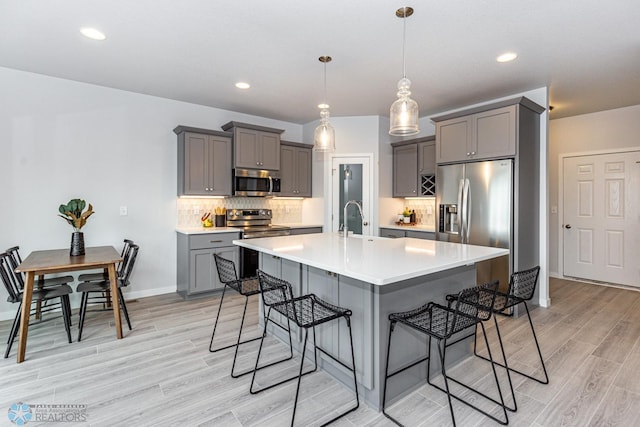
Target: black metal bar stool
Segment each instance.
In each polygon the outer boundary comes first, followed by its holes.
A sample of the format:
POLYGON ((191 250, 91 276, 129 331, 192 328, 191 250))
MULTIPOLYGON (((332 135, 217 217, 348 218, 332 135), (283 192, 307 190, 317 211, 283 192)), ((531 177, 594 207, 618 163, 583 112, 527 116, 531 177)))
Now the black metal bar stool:
MULTIPOLYGON (((497 281, 463 290, 455 297, 455 306, 445 306, 432 302, 410 311, 389 314, 390 322, 383 394, 383 414, 399 425, 403 425, 386 411, 386 392, 388 379, 422 362, 427 361, 427 382, 432 386, 446 393, 452 420, 454 427, 456 423, 452 402, 452 397, 478 411, 502 425, 508 424, 508 418, 500 386, 494 364, 492 366, 496 387, 500 400, 496 400, 454 378, 447 374, 445 362, 447 348, 469 337, 469 335, 449 341, 456 334, 470 328, 474 328, 479 324, 484 332, 484 326, 482 322, 491 316, 498 285, 497 281), (405 326, 428 336, 427 355, 422 358, 394 371, 389 374, 389 364, 392 334, 397 324, 405 326), (501 406, 503 410, 504 419, 500 419, 485 411, 451 392, 449 385, 450 380, 472 391, 501 406), (445 388, 438 386, 430 381, 430 366, 431 342, 432 338, 436 339, 438 351, 445 388)), ((484 337, 490 359, 492 357, 485 332, 484 337)))
MULTIPOLYGON (((209 347, 209 351, 213 353, 233 347, 235 347, 234 357, 231 372, 231 377, 236 378, 246 375, 253 372, 253 368, 239 373, 235 373, 235 368, 239 346, 262 338, 262 335, 248 340, 241 341, 241 337, 245 319, 248 302, 250 296, 260 294, 261 292, 257 277, 242 279, 238 279, 234 262, 218 255, 219 254, 213 254, 219 278, 224 285, 209 347), (214 348, 214 340, 218 322, 224 299, 227 286, 245 297, 244 307, 237 340, 236 343, 218 348, 214 348)), ((289 356, 283 359, 272 362, 259 368, 261 369, 286 360, 290 360, 293 356, 292 339, 289 325, 285 327, 276 322, 272 322, 289 333, 289 356)), ((266 331, 266 316, 264 326, 266 331)))
POLYGON ((336 306, 322 300, 312 293, 298 297, 294 297, 291 284, 286 281, 274 277, 258 269, 258 276, 264 304, 268 307, 265 324, 265 330, 262 337, 250 388, 250 394, 256 394, 293 380, 297 378, 297 385, 291 421, 291 427, 294 423, 302 377, 317 370, 317 352, 320 351, 353 373, 354 389, 356 402, 355 406, 336 416, 322 425, 325 426, 354 411, 359 407, 359 400, 355 366, 355 359, 350 318, 352 314, 350 310, 336 306), (298 374, 275 383, 258 390, 253 389, 257 369, 266 332, 266 322, 271 320, 272 309, 281 314, 305 331, 300 366, 298 374), (349 366, 316 344, 315 326, 344 318, 349 331, 351 350, 352 365, 349 366), (314 368, 303 373, 303 367, 307 344, 308 334, 310 327, 312 331, 314 344, 314 368))
MULTIPOLYGON (((512 393, 513 395, 513 388, 509 372, 515 372, 519 374, 542 384, 548 384, 549 380, 548 375, 541 352, 539 344, 528 308, 527 301, 531 300, 535 292, 539 276, 540 266, 529 269, 513 273, 510 278, 509 287, 507 293, 497 292, 494 306, 493 315, 494 321, 499 342, 502 349, 504 364, 494 361, 494 363, 506 369, 512 393), (508 309, 522 303, 525 308, 537 351, 545 379, 539 379, 513 368, 509 367, 505 353, 496 315, 497 314, 502 314, 508 309)), ((474 343, 474 354, 482 359, 489 360, 484 356, 477 353, 475 340, 474 343)), ((515 394, 513 397, 515 406, 515 394)))

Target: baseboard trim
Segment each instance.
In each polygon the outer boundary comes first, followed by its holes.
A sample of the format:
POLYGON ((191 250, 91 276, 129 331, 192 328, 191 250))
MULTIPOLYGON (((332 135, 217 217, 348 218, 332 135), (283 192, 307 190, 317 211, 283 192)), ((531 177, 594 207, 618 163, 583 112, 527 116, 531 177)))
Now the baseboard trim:
POLYGON ((557 272, 549 272, 549 277, 551 277, 559 279, 564 279, 563 275, 557 272))

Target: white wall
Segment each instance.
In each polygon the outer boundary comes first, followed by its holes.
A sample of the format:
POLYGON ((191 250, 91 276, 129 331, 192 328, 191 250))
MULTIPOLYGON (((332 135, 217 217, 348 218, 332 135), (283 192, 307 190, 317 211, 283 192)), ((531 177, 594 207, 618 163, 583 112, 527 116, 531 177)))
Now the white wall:
MULTIPOLYGON (((3 178, 3 199, 0 221, 0 250, 19 244, 23 256, 36 249, 68 248, 72 228, 57 215, 58 205, 78 196, 92 203, 96 212, 83 229, 87 245, 114 245, 119 248, 124 237, 131 238, 142 246, 130 291, 132 297, 175 291, 176 282, 176 209, 177 137, 171 130, 178 125, 216 129, 231 120, 253 123, 285 130, 283 139, 301 142, 303 126, 238 113, 8 69, 0 67, 0 168, 3 178), (128 206, 128 216, 119 216, 119 206, 128 206)), ((18 308, 0 299, 0 318, 12 318, 18 308)))
MULTIPOLYGON (((549 198, 551 207, 557 207, 562 202, 558 199, 559 187, 562 183, 562 179, 559 175, 560 161, 560 155, 568 153, 578 153, 605 150, 611 150, 640 147, 640 105, 553 120, 549 124, 549 157, 550 161, 549 174, 549 198)), ((558 251, 562 230, 561 226, 562 222, 558 215, 551 213, 549 222, 550 232, 549 238, 550 248, 550 272, 555 275, 562 276, 562 265, 558 251)))

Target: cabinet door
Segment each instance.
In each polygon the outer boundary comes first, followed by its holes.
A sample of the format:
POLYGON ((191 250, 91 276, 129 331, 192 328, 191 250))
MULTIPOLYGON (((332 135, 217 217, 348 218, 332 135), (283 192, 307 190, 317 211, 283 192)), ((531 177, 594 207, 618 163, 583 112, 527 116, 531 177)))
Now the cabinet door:
POLYGON ((424 142, 418 144, 418 171, 419 175, 434 175, 436 167, 435 156, 435 142, 424 142))
POLYGON ((207 194, 220 196, 231 195, 232 188, 231 184, 232 174, 231 170, 232 162, 232 154, 231 139, 222 137, 209 136, 209 167, 210 186, 207 194))
POLYGON ((207 195, 209 186, 209 161, 208 152, 209 148, 208 135, 191 133, 185 133, 184 156, 184 161, 183 194, 188 195, 207 195))
POLYGON ((296 158, 296 148, 290 146, 282 145, 280 150, 281 156, 281 166, 280 170, 281 184, 281 189, 280 196, 296 196, 297 183, 295 178, 297 177, 295 160, 296 158))
POLYGON ((235 167, 240 168, 261 169, 260 162, 258 158, 258 148, 259 144, 258 131, 247 129, 235 128, 234 137, 234 145, 235 167))
MULTIPOLYGON (((297 180, 296 196, 305 197, 312 197, 312 150, 309 148, 296 148, 296 182, 297 180)), ((285 165, 281 165, 281 167, 285 165)))
POLYGON ((259 139, 258 152, 259 169, 276 170, 280 170, 280 135, 278 134, 266 132, 258 132, 259 139))
POLYGON ((389 229, 384 228, 380 228, 380 237, 391 238, 401 238, 405 237, 405 232, 401 230, 389 229))
POLYGON ((214 249, 197 249, 190 251, 190 275, 189 292, 190 294, 210 291, 216 289, 216 282, 219 282, 213 257, 214 249))
POLYGON ((475 143, 475 154, 474 158, 479 159, 502 157, 514 157, 516 153, 516 105, 510 106, 472 115, 474 134, 473 139, 475 143))
POLYGON ((468 160, 474 150, 471 149, 472 130, 471 129, 471 121, 469 117, 460 117, 436 123, 436 160, 437 164, 468 160))
POLYGON ((393 149, 393 197, 406 197, 417 196, 417 144, 412 144, 395 147, 393 149))

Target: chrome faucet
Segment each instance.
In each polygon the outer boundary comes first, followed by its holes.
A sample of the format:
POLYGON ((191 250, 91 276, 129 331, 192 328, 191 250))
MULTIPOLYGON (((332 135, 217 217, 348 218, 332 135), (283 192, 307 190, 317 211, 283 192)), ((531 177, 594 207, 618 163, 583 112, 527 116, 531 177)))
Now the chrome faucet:
MULTIPOLYGON (((348 236, 347 213, 348 207, 352 204, 354 204, 357 208, 363 220, 364 220, 364 215, 362 209, 362 208, 359 202, 355 200, 351 200, 346 203, 344 207, 343 218, 343 235, 346 239, 348 236)), ((363 224, 367 226, 367 223, 363 224)))

